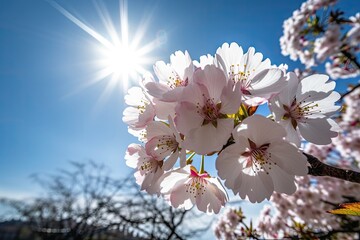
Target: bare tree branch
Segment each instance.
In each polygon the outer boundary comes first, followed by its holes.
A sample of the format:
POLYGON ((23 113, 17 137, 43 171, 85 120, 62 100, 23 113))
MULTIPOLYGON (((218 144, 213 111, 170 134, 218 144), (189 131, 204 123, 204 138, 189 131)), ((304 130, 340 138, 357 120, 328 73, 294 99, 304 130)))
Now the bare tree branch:
POLYGON ((356 172, 351 170, 347 170, 338 168, 325 164, 315 157, 309 154, 305 153, 303 153, 307 158, 307 160, 310 165, 308 174, 310 175, 317 176, 328 176, 356 183, 360 183, 360 172, 356 172))

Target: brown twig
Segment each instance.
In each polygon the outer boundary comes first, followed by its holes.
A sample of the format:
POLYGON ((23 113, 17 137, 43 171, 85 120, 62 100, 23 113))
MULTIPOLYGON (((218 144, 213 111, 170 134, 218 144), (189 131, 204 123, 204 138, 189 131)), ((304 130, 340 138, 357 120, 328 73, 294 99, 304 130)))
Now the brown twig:
POLYGON ((340 100, 343 100, 345 96, 349 95, 351 93, 356 90, 356 89, 360 87, 360 81, 357 85, 353 86, 350 90, 343 94, 341 96, 340 100))
POLYGON ((347 170, 338 168, 325 164, 315 157, 309 154, 305 153, 303 153, 307 158, 307 160, 310 165, 308 174, 314 176, 328 176, 356 183, 360 183, 360 172, 356 172, 351 170, 347 170))

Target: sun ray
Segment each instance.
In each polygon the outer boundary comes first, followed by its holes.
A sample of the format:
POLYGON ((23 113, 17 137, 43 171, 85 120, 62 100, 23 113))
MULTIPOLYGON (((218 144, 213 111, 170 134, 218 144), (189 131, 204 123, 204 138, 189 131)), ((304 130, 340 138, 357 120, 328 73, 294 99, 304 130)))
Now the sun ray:
POLYGON ((68 19, 92 37, 99 43, 96 48, 99 55, 97 60, 94 61, 99 69, 96 72, 94 77, 84 84, 84 88, 106 79, 107 83, 105 88, 99 98, 98 102, 103 102, 113 91, 117 86, 121 87, 123 91, 127 90, 130 80, 137 80, 138 77, 146 72, 145 65, 150 65, 153 61, 149 55, 159 44, 157 39, 150 41, 144 45, 139 45, 144 37, 150 18, 147 16, 140 26, 135 31, 134 37, 130 38, 128 16, 128 6, 126 0, 119 0, 119 7, 120 29, 117 31, 109 13, 103 3, 95 2, 94 4, 97 12, 108 36, 106 37, 86 24, 60 5, 54 1, 50 0, 50 4, 68 19))
POLYGON ((112 44, 105 38, 101 35, 92 29, 84 23, 69 12, 57 3, 53 1, 50 1, 50 4, 55 8, 67 18, 83 30, 91 36, 98 41, 103 45, 107 47, 111 47, 112 44))

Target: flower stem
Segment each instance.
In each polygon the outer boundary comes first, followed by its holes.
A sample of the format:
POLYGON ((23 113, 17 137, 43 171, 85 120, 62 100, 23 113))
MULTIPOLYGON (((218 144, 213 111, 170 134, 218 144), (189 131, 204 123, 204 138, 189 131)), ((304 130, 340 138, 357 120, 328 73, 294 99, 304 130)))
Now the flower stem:
POLYGON ((201 174, 205 172, 204 169, 204 160, 205 156, 203 155, 202 154, 200 169, 199 173, 201 174))
POLYGON ((360 172, 356 172, 351 170, 347 170, 338 168, 322 163, 320 160, 313 156, 309 154, 305 153, 303 153, 307 158, 307 160, 310 165, 308 174, 310 175, 317 176, 327 176, 345 180, 348 181, 356 183, 360 183, 360 172))
POLYGON ((247 117, 248 117, 248 113, 246 108, 244 104, 241 104, 241 108, 244 113, 244 116, 247 117))
POLYGON ((190 156, 186 159, 186 164, 191 164, 192 160, 192 159, 195 155, 197 153, 193 152, 192 152, 190 156))

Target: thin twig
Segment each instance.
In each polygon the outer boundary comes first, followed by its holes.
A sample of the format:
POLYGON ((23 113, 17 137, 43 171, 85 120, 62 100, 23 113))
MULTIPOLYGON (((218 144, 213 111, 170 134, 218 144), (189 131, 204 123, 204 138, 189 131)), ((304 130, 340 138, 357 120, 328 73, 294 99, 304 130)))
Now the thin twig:
POLYGON ((344 97, 348 95, 354 91, 358 88, 360 87, 360 81, 357 85, 353 86, 350 90, 345 93, 341 95, 340 100, 340 101, 344 99, 344 97))
POLYGON ((345 180, 348 181, 356 183, 360 183, 360 172, 356 172, 351 170, 347 170, 338 168, 325 164, 315 157, 309 154, 305 153, 303 153, 307 158, 307 160, 311 166, 310 165, 308 174, 310 175, 317 176, 327 176, 345 180))

